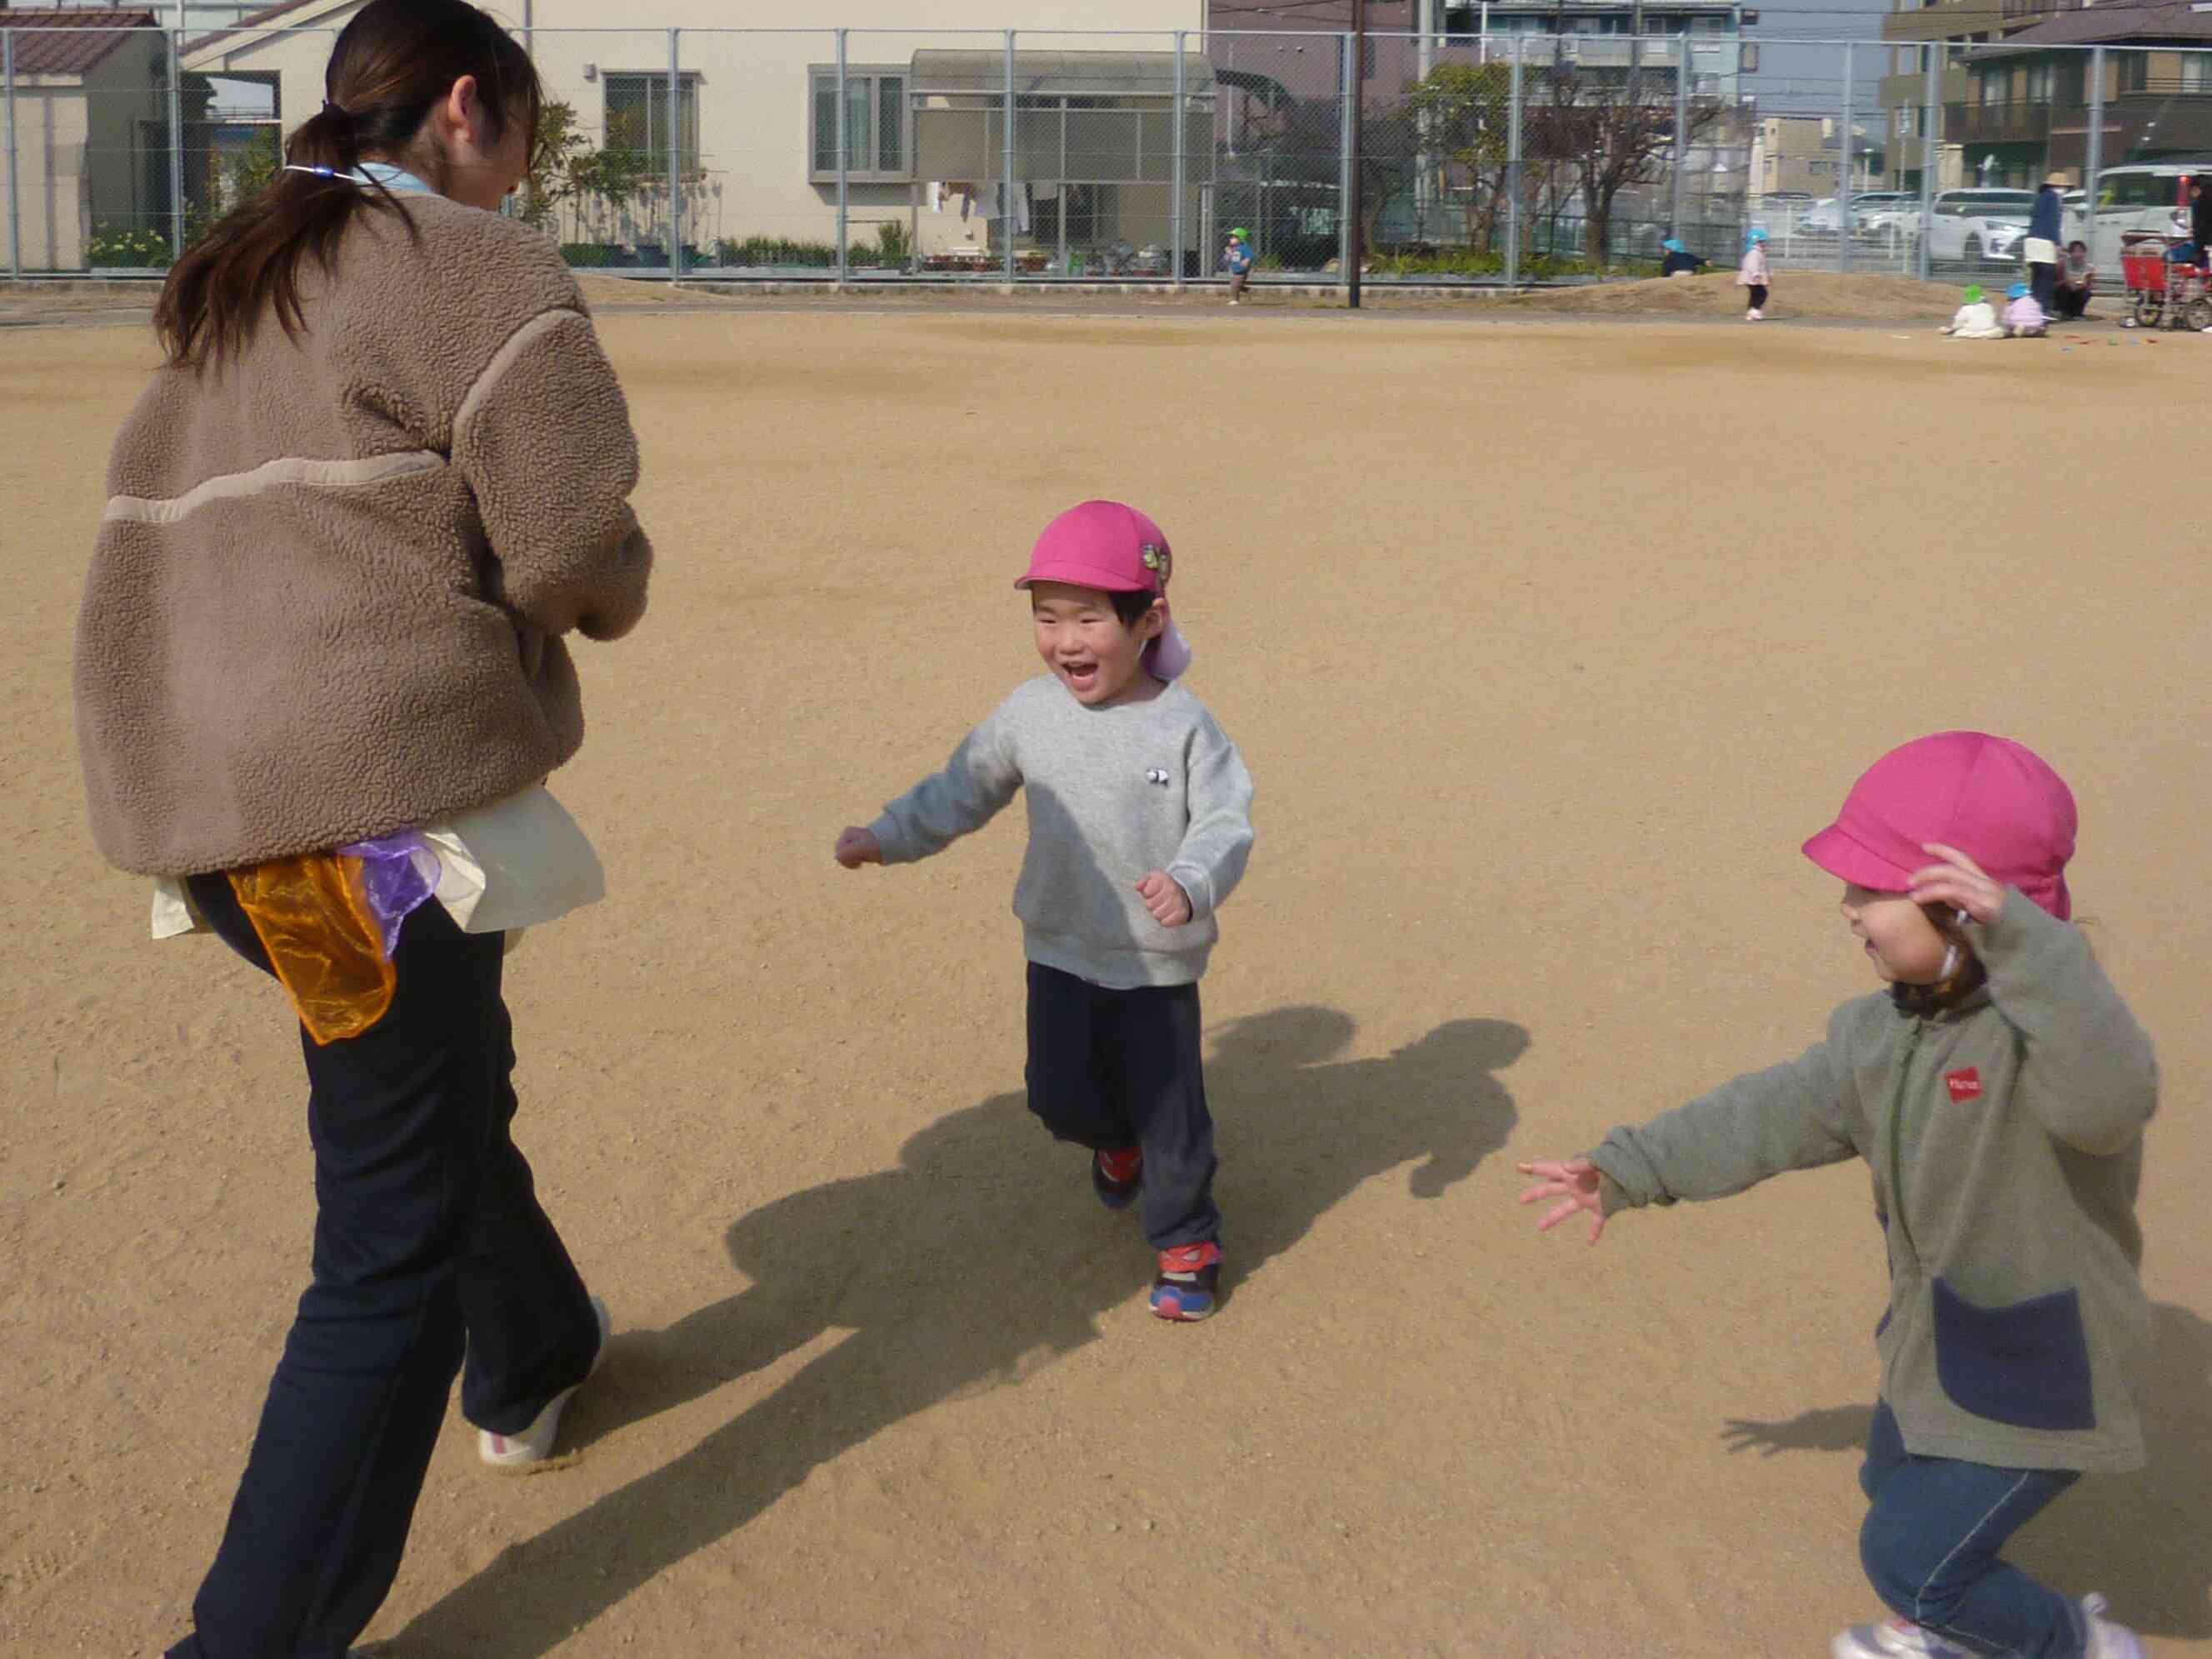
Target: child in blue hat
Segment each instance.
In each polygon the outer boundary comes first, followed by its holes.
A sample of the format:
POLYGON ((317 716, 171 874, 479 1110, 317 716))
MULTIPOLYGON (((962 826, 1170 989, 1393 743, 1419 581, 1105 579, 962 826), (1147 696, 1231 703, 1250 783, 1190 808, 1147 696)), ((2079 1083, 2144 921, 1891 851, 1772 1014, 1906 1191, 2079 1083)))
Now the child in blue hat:
POLYGON ((1683 274, 1696 274, 1706 265, 1706 260, 1689 252, 1679 239, 1668 238, 1662 241, 1662 277, 1670 277, 1683 274))
POLYGON ((2008 290, 2008 302, 2003 316, 2007 338, 2044 337, 2047 333, 2047 318, 2027 283, 2015 283, 2008 290))
POLYGON ((1753 227, 1747 234, 1747 247, 1739 269, 1737 284, 1749 290, 1745 320, 1754 323, 1764 320, 1763 313, 1769 293, 1770 271, 1765 253, 1767 232, 1753 227))

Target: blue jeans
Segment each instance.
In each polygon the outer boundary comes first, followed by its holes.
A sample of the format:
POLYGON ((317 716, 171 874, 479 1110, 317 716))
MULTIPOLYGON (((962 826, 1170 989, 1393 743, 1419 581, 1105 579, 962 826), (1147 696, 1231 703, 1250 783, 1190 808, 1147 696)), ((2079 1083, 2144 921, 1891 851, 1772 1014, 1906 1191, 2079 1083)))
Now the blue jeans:
POLYGON ((1894 1613, 1973 1651, 2016 1659, 2081 1659, 2087 1635, 2079 1607, 1997 1558, 2008 1537, 2079 1479, 2076 1471, 2005 1468, 1906 1452, 1894 1413, 1885 1401, 1876 1403, 1860 1481, 1871 1503, 1861 1534, 1862 1563, 1876 1593, 1894 1613))

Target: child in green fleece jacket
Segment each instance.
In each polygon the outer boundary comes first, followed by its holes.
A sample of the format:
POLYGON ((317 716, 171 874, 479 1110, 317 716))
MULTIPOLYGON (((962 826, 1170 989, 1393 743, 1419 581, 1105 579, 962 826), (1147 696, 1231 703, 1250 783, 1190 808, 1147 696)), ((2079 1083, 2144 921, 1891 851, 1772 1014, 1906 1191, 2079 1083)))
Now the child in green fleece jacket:
POLYGON ((2152 1046, 2073 927, 2063 869, 2075 849, 2073 797, 2051 768, 2018 743, 1957 731, 1917 740, 1886 755, 1856 782, 1836 823, 1805 844, 1807 856, 1845 883, 1841 911, 1887 989, 1835 1010, 1826 1038, 1796 1060, 1742 1077, 1639 1127, 1619 1127, 1584 1158, 1521 1164, 1536 1181, 1522 1202, 1553 1201, 1540 1228, 1589 1212, 1593 1243, 1619 1209, 1729 1195, 1782 1171, 1865 1158, 1887 1238, 1892 1292, 1877 1337, 1883 1376, 1861 1481, 1871 1502, 1861 1540, 1864 1570, 1895 1620, 1844 1631, 1831 1645, 1836 1659, 1998 1654, 2035 1659, 2140 1659, 2142 1646, 2094 1595, 2074 1603, 1998 1559, 2008 1537, 2087 1471, 2130 1470, 2145 1461, 2138 1407, 2149 1341, 2149 1310, 2136 1276, 2142 1243, 2133 1208, 2158 1080, 2152 1046))

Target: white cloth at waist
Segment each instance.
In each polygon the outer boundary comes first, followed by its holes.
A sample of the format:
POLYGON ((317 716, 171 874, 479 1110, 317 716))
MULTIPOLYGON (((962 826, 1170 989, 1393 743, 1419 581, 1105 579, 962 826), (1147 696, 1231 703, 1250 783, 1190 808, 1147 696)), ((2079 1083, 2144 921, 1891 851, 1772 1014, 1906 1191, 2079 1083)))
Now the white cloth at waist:
MULTIPOLYGON (((423 829, 421 835, 439 859, 441 872, 434 895, 465 933, 512 933, 556 919, 605 897, 604 872, 586 835, 542 784, 423 829)), ((152 936, 157 940, 204 928, 181 880, 157 878, 152 901, 152 936)))

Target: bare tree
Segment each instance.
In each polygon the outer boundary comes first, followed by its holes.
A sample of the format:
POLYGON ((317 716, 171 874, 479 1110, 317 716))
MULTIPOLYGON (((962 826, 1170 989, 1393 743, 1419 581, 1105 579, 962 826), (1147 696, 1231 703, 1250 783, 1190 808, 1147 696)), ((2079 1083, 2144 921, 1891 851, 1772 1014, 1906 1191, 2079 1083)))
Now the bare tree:
MULTIPOLYGON (((1525 153, 1533 160, 1566 169, 1578 183, 1586 224, 1586 258, 1601 264, 1607 256, 1616 199, 1625 189, 1660 182, 1669 160, 1679 165, 1683 158, 1674 155, 1676 113, 1671 78, 1632 71, 1624 76, 1555 63, 1537 72, 1537 94, 1526 110, 1525 153)), ((1723 121, 1726 106, 1709 97, 1690 101, 1684 148, 1723 121)))

